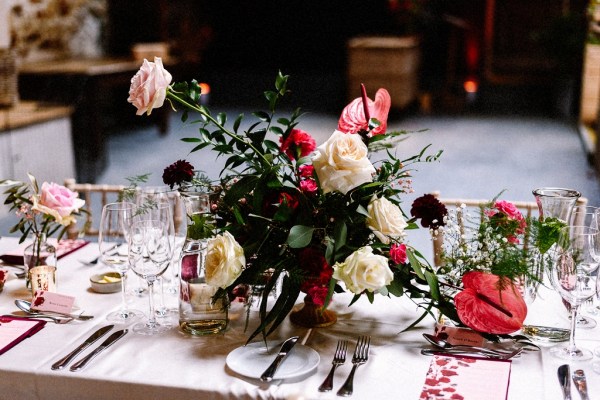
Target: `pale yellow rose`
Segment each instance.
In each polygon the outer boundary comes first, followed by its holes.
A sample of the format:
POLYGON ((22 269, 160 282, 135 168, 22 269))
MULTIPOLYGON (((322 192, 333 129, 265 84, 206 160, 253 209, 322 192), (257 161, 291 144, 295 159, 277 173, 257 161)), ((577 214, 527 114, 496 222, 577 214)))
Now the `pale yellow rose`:
POLYGON ((333 278, 343 281, 347 289, 353 293, 359 294, 366 290, 373 292, 382 288, 390 284, 393 279, 393 273, 389 267, 387 258, 384 256, 373 254, 371 246, 365 246, 354 252, 346 258, 344 262, 338 262, 333 267, 334 269, 333 278))
POLYGON ((222 234, 208 240, 207 247, 207 252, 205 264, 205 275, 206 281, 210 286, 225 288, 232 284, 238 278, 242 271, 245 264, 245 258, 243 249, 235 239, 228 231, 222 234))
POLYGON ((375 169, 368 158, 368 149, 358 134, 346 134, 336 130, 328 140, 317 148, 317 153, 312 159, 312 163, 319 179, 320 185, 324 193, 336 191, 345 194, 352 189, 364 183, 372 181, 372 176, 375 172, 375 169))
POLYGON ((371 229, 380 241, 385 244, 389 244, 391 238, 396 239, 402 237, 405 229, 408 224, 405 219, 399 207, 384 197, 378 198, 374 195, 367 208, 369 215, 366 220, 367 227, 371 229))
POLYGON ((172 76, 163 66, 161 58, 155 57, 153 62, 148 62, 145 58, 140 69, 132 79, 129 92, 129 97, 127 101, 133 104, 137 109, 136 115, 141 115, 145 113, 150 115, 153 108, 160 108, 163 104, 166 97, 167 89, 172 80, 172 76))

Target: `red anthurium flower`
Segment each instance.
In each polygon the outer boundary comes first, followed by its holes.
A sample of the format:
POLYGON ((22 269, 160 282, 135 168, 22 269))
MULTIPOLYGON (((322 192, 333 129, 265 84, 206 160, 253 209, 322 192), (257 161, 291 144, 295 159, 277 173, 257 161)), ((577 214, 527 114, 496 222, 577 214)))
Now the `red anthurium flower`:
MULTIPOLYGON (((360 97, 354 100, 344 108, 338 123, 338 130, 345 133, 357 133, 362 130, 368 131, 368 121, 365 117, 365 111, 363 105, 363 99, 360 97)), ((370 118, 376 118, 381 124, 372 130, 371 136, 386 133, 388 115, 391 105, 391 98, 386 89, 379 89, 376 94, 375 101, 367 98, 368 109, 370 118)))
POLYGON ((504 289, 499 289, 499 276, 477 271, 472 271, 465 274, 462 278, 464 289, 455 296, 454 300, 460 320, 469 327, 477 331, 495 334, 506 334, 514 332, 520 329, 527 314, 527 307, 518 289, 508 281, 504 289))

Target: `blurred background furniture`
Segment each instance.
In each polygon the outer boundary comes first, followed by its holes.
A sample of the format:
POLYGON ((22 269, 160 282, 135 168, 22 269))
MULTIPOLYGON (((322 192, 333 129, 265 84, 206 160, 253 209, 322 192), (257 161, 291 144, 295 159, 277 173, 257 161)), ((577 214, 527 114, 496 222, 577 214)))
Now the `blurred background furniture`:
MULTIPOLYGON (((140 67, 141 63, 132 59, 108 58, 81 59, 73 58, 69 59, 25 63, 19 67, 19 89, 21 98, 73 105, 74 111, 72 116, 73 146, 76 150, 75 155, 76 174, 62 176, 76 176, 79 181, 93 183, 106 166, 107 158, 105 143, 107 133, 119 117, 123 116, 123 110, 128 111, 130 118, 135 115, 135 108, 126 102, 130 80, 140 67)), ((157 125, 162 134, 166 133, 168 128, 168 107, 154 111, 149 121, 157 125)))

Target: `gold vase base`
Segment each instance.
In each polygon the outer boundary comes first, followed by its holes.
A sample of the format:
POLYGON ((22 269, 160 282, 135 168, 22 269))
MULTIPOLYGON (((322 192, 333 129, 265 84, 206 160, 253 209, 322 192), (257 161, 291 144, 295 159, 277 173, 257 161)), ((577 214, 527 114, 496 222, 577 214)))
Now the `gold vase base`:
POLYGON ((320 328, 333 325, 337 320, 337 314, 333 311, 325 309, 325 310, 311 302, 306 300, 300 309, 290 312, 290 318, 291 322, 299 326, 309 328, 320 328))

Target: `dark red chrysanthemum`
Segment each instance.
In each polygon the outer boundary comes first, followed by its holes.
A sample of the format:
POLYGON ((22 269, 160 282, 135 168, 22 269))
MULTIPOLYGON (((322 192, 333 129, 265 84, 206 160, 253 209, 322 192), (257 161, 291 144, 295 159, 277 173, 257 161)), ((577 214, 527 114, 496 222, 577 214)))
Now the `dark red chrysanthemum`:
POLYGON ((162 177, 164 183, 170 186, 171 190, 175 185, 180 185, 184 182, 191 182, 193 178, 194 174, 194 167, 188 162, 184 160, 179 160, 165 168, 162 177))
POLYGON ((421 225, 424 227, 428 227, 432 229, 436 229, 445 225, 444 218, 447 214, 447 210, 444 204, 443 204, 434 196, 430 194, 426 194, 414 200, 411 209, 411 215, 416 218, 421 220, 421 225))

